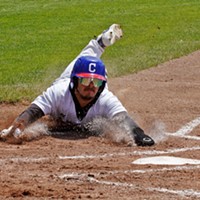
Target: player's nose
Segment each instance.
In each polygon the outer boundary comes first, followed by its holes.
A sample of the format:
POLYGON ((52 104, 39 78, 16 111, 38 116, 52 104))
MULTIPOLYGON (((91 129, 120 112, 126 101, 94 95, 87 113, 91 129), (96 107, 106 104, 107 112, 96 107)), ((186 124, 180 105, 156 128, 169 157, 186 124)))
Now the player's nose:
POLYGON ((90 81, 89 87, 95 87, 93 81, 90 81))

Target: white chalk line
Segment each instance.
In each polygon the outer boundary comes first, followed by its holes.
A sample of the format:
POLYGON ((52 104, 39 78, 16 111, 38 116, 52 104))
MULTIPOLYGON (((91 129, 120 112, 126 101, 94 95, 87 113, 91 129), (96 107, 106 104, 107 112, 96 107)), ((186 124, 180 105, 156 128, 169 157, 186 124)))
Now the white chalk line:
POLYGON ((24 163, 37 162, 41 162, 46 161, 51 159, 48 157, 33 158, 29 157, 16 157, 14 158, 10 158, 0 159, 0 164, 1 164, 12 161, 14 163, 24 163))
POLYGON ((200 150, 200 146, 195 146, 197 147, 190 147, 175 149, 171 149, 164 151, 158 151, 154 150, 146 151, 137 151, 122 153, 103 154, 101 155, 90 155, 84 154, 86 155, 69 156, 59 156, 59 159, 91 159, 100 158, 113 157, 117 156, 117 157, 121 156, 134 155, 160 155, 173 153, 184 152, 189 151, 200 150))
MULTIPOLYGON (((175 153, 184 152, 189 151, 200 150, 200 146, 197 146, 189 148, 191 147, 189 147, 176 149, 169 149, 165 151, 158 151, 154 150, 148 151, 137 151, 121 153, 104 154, 100 155, 96 154, 94 155, 90 155, 84 154, 86 155, 68 156, 59 156, 54 158, 55 159, 57 159, 57 158, 62 160, 69 159, 92 159, 101 158, 114 157, 125 156, 130 155, 128 156, 135 155, 159 155, 175 153)), ((14 158, 5 158, 0 159, 0 163, 4 163, 10 161, 17 163, 24 162, 40 162, 47 161, 53 158, 47 157, 40 157, 36 158, 26 157, 16 157, 14 158)))
MULTIPOLYGON (((180 196, 189 197, 200 197, 200 191, 194 191, 193 189, 187 190, 172 190, 165 188, 154 188, 148 187, 150 188, 142 188, 145 190, 152 191, 156 191, 158 192, 175 194, 180 196)), ((95 183, 103 184, 107 185, 125 187, 130 187, 134 189, 140 189, 138 188, 142 189, 141 188, 134 185, 130 183, 130 184, 125 182, 125 183, 120 182, 104 181, 100 181, 94 178, 90 177, 89 178, 90 182, 95 183)))
POLYGON ((181 138, 189 139, 194 140, 200 140, 200 137, 198 136, 182 135, 178 134, 178 135, 175 133, 165 133, 165 135, 170 136, 181 138))
POLYGON ((184 197, 182 196, 187 197, 200 197, 200 191, 194 191, 193 189, 183 190, 172 190, 165 188, 147 188, 147 190, 151 191, 155 191, 165 193, 175 194, 184 197))
MULTIPOLYGON (((177 132, 173 133, 167 133, 168 135, 175 136, 183 137, 188 134, 192 132, 193 129, 200 125, 200 117, 197 117, 197 118, 191 121, 185 125, 180 128, 177 132)), ((190 136, 189 139, 193 139, 200 140, 200 137, 196 136, 190 136)))
MULTIPOLYGON (((178 137, 188 139, 196 140, 200 140, 200 137, 196 136, 183 135, 179 135, 178 137)), ((176 137, 178 136, 176 135, 171 135, 176 137)))
MULTIPOLYGON (((101 158, 114 157, 125 156, 130 155, 128 156, 135 155, 161 155, 174 153, 178 153, 182 152, 191 151, 200 150, 200 146, 196 146, 194 147, 190 147, 175 149, 169 149, 165 151, 158 151, 154 150, 146 151, 135 151, 131 152, 119 153, 106 154, 98 155, 99 154, 92 155, 84 154, 86 155, 68 156, 59 156, 54 158, 55 159, 57 159, 57 158, 62 160, 67 159, 92 159, 101 158)), ((0 159, 0 163, 4 163, 10 161, 18 163, 23 162, 40 162, 47 161, 53 158, 47 157, 40 157, 36 158, 26 157, 15 157, 13 158, 4 158, 0 159)))
MULTIPOLYGON (((113 187, 117 186, 124 187, 129 187, 135 190, 141 189, 142 188, 131 183, 123 182, 119 182, 107 181, 99 180, 95 178, 90 175, 80 174, 82 175, 73 173, 72 174, 64 175, 66 176, 62 176, 59 178, 66 179, 67 179, 68 182, 70 179, 83 182, 84 181, 88 181, 92 183, 96 183, 105 185, 109 185, 113 187)), ((155 191, 164 193, 173 194, 184 197, 200 197, 200 191, 196 191, 192 189, 184 190, 173 190, 165 188, 163 188, 157 187, 159 188, 153 187, 149 187, 147 188, 143 188, 144 190, 151 191, 155 192, 155 191)))
MULTIPOLYGON (((119 173, 130 174, 135 174, 154 173, 158 172, 173 171, 189 170, 193 170, 200 169, 200 165, 198 166, 182 166, 168 167, 168 168, 166 167, 154 169, 150 169, 136 170, 118 170, 106 171, 106 173, 102 174, 101 172, 95 173, 96 172, 89 173, 90 174, 93 176, 97 176, 106 177, 112 175, 121 174, 119 173)), ((88 173, 76 173, 74 172, 72 173, 67 173, 60 175, 59 174, 59 178, 63 179, 68 178, 72 178, 76 179, 82 177, 86 177, 88 176, 88 173)))

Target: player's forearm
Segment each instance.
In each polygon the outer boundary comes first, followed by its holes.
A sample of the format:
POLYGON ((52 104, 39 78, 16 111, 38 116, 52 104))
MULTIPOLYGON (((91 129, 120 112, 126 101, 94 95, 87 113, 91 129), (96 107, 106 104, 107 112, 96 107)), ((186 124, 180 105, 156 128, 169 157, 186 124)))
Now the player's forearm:
POLYGON ((127 112, 123 112, 116 114, 113 118, 113 120, 117 121, 118 123, 121 127, 124 126, 128 126, 131 131, 134 129, 139 127, 137 123, 135 122, 134 121, 128 114, 127 112))
POLYGON ((40 118, 45 115, 44 114, 43 111, 36 105, 35 104, 31 104, 30 107, 29 107, 17 117, 13 124, 13 125, 18 127, 22 129, 23 129, 40 118))
POLYGON ((4 129, 1 133, 0 131, 0 138, 1 138, 9 142, 10 143, 20 144, 22 142, 20 138, 21 133, 22 133, 27 126, 35 121, 44 115, 43 111, 37 106, 38 105, 33 104, 32 105, 19 115, 8 129, 4 129))
POLYGON ((122 127, 128 127, 130 131, 130 132, 134 139, 136 144, 139 146, 150 146, 155 144, 154 140, 149 136, 144 133, 144 132, 134 121, 125 111, 114 116, 113 120, 117 120, 118 124, 122 127))

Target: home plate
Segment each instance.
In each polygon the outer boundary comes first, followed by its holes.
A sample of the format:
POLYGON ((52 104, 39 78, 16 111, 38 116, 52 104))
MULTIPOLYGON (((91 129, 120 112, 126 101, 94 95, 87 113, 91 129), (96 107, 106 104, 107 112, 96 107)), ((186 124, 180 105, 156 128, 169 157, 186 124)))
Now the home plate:
POLYGON ((142 165, 146 164, 163 165, 180 165, 189 164, 193 164, 197 165, 200 164, 200 160, 192 159, 183 158, 179 157, 167 156, 154 156, 156 157, 151 157, 141 158, 136 160, 131 163, 134 164, 138 164, 142 165))

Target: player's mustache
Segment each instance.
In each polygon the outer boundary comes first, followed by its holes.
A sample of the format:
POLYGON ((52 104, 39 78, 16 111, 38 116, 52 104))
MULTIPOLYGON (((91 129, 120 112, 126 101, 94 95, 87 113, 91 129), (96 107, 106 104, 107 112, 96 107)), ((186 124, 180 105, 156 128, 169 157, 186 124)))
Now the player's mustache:
POLYGON ((86 91, 91 91, 95 92, 95 88, 93 87, 87 87, 83 90, 86 91))

